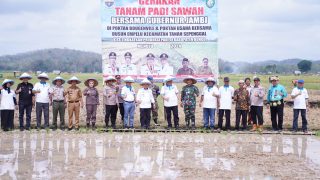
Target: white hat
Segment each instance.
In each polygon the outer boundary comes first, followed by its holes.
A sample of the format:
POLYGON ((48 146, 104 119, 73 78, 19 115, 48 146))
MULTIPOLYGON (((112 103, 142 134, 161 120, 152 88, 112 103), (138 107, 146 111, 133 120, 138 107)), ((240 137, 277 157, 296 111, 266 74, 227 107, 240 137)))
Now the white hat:
POLYGON ((59 80, 63 81, 62 82, 63 85, 65 82, 65 81, 62 77, 58 76, 52 81, 53 86, 54 85, 56 85, 56 81, 59 80))
POLYGON ((278 81, 280 79, 276 76, 272 76, 270 79, 270 81, 278 81))
POLYGON ((152 83, 147 79, 143 79, 140 84, 142 84, 140 85, 146 84, 150 85, 152 83))
POLYGON ((2 84, 2 86, 3 86, 8 83, 11 83, 13 86, 14 82, 14 81, 10 79, 5 79, 2 84))
POLYGON ((47 79, 48 81, 49 79, 49 78, 47 74, 46 73, 42 73, 38 75, 38 79, 43 78, 47 79))
POLYGON ((163 83, 167 83, 169 81, 173 81, 175 78, 172 76, 169 75, 165 77, 163 81, 165 82, 163 83))
POLYGON ((124 80, 124 82, 129 82, 134 83, 134 80, 131 76, 127 76, 124 80))
POLYGON ((239 80, 238 83, 240 84, 241 83, 245 83, 245 81, 243 80, 239 80))
POLYGON ((113 76, 109 76, 104 80, 105 82, 110 81, 116 81, 116 78, 113 76))
POLYGON ((189 80, 192 80, 192 84, 196 84, 197 82, 197 80, 192 76, 186 76, 188 77, 184 78, 183 82, 186 83, 188 79, 189 80))
POLYGON ((216 80, 212 77, 208 77, 210 78, 207 78, 205 82, 206 84, 211 81, 212 82, 214 82, 215 84, 216 80))
POLYGON ((75 76, 71 77, 67 82, 69 84, 71 84, 72 81, 76 81, 78 85, 79 84, 82 82, 75 76))
POLYGON ((25 79, 25 78, 30 80, 31 78, 32 80, 32 76, 27 73, 23 73, 19 78, 20 80, 25 79))

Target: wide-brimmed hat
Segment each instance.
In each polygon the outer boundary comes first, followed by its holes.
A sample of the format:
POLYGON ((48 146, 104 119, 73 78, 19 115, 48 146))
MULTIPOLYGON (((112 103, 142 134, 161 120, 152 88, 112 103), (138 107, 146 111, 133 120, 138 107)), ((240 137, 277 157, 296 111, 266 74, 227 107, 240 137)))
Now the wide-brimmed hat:
POLYGON ((25 79, 30 79, 28 80, 32 79, 32 76, 27 73, 23 73, 19 78, 20 80, 25 79))
POLYGON ((197 82, 197 80, 192 76, 186 76, 188 77, 184 78, 183 82, 186 83, 187 83, 187 80, 192 80, 192 84, 196 84, 197 82))
POLYGON ((240 80, 239 79, 238 84, 242 83, 246 83, 245 82, 244 80, 240 80))
POLYGON ((108 76, 108 77, 104 79, 104 82, 112 81, 116 81, 116 78, 113 76, 108 76))
POLYGON ((3 84, 2 82, 2 86, 3 86, 8 83, 11 83, 12 86, 14 83, 14 81, 10 79, 4 79, 3 84))
POLYGON ((150 85, 151 83, 148 79, 144 79, 139 83, 142 85, 146 84, 150 85))
POLYGON ((279 79, 280 78, 276 76, 272 76, 270 79, 270 81, 278 81, 279 79))
POLYGON ((126 82, 133 83, 134 83, 134 79, 130 76, 129 76, 125 78, 124 81, 124 82, 128 83, 126 82))
POLYGON ((63 85, 65 82, 65 81, 62 77, 58 76, 55 78, 54 79, 52 82, 53 85, 56 85, 56 81, 61 80, 63 85))
POLYGON ((89 82, 92 81, 94 82, 94 86, 95 88, 98 84, 98 80, 97 80, 94 78, 90 78, 88 79, 84 82, 85 86, 89 86, 89 82))
POLYGON ((75 76, 71 77, 67 82, 69 84, 71 84, 72 81, 76 81, 77 83, 75 84, 79 84, 82 82, 75 76))
POLYGON ((49 78, 47 74, 46 73, 42 73, 40 74, 39 74, 37 78, 39 79, 43 78, 49 80, 49 78))
POLYGON ((209 83, 207 82, 212 82, 216 83, 216 80, 212 77, 210 77, 205 80, 205 84, 209 83))
POLYGON ((165 77, 163 81, 165 83, 167 83, 169 81, 173 81, 175 78, 172 76, 169 75, 165 77))

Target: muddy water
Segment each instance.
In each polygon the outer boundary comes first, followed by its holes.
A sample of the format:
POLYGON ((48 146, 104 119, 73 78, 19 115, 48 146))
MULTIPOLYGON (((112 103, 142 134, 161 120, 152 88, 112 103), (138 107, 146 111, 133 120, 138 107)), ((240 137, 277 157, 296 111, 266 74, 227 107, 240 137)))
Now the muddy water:
POLYGON ((190 134, 158 134, 154 133, 146 134, 117 133, 93 134, 53 133, 30 133, 26 132, 16 133, 0 133, 0 179, 114 179, 128 178, 141 179, 217 179, 289 179, 293 178, 302 179, 316 179, 320 177, 320 142, 318 138, 308 136, 254 135, 190 134))

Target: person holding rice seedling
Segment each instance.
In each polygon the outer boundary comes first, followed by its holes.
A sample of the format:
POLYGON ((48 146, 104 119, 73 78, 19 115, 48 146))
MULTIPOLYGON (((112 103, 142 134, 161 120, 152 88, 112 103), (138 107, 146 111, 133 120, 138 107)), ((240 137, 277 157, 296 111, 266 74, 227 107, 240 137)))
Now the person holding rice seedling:
POLYGON ((116 127, 116 120, 118 108, 118 101, 117 88, 115 85, 116 80, 115 77, 111 76, 108 76, 105 80, 105 87, 103 92, 105 109, 105 120, 106 128, 110 127, 109 126, 109 120, 111 120, 111 126, 114 130, 116 127))
POLYGON ((100 104, 99 99, 99 93, 96 87, 98 86, 98 81, 94 78, 88 78, 84 83, 87 88, 83 91, 83 94, 86 98, 86 112, 87 110, 86 127, 89 128, 90 128, 90 122, 92 126, 92 130, 96 130, 96 114, 98 105, 100 104))

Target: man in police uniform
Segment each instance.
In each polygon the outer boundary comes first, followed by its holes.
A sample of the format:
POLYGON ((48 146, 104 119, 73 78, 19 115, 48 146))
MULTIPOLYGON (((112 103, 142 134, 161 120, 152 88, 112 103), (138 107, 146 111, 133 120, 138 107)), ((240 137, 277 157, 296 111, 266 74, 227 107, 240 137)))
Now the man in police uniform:
POLYGON ((142 66, 141 69, 141 73, 139 74, 144 75, 158 75, 159 73, 160 68, 155 64, 155 56, 151 53, 150 53, 146 56, 147 60, 147 63, 142 66))
POLYGON ((208 58, 203 58, 203 65, 198 68, 198 74, 201 75, 211 75, 213 74, 212 70, 208 65, 208 58))
POLYGON ((168 60, 168 55, 164 53, 160 55, 161 66, 160 68, 159 75, 173 75, 173 67, 169 65, 168 60))
POLYGON ((159 110, 157 99, 160 94, 160 89, 158 85, 154 84, 153 76, 149 75, 147 78, 151 83, 150 87, 148 88, 152 90, 152 92, 154 99, 155 103, 151 104, 153 105, 152 112, 152 119, 154 120, 155 126, 159 126, 158 121, 158 108, 159 110))
POLYGON ((182 61, 182 65, 183 67, 178 70, 177 75, 194 75, 194 72, 192 68, 188 67, 189 65, 189 60, 186 58, 185 57, 182 61))
POLYGON ((125 64, 123 64, 120 68, 120 74, 123 75, 137 75, 137 72, 136 65, 131 63, 132 55, 130 52, 126 52, 124 56, 125 58, 125 64))
POLYGON ((119 67, 117 67, 116 62, 116 53, 114 52, 110 52, 109 55, 109 63, 106 65, 104 73, 106 75, 118 75, 119 73, 119 67))

